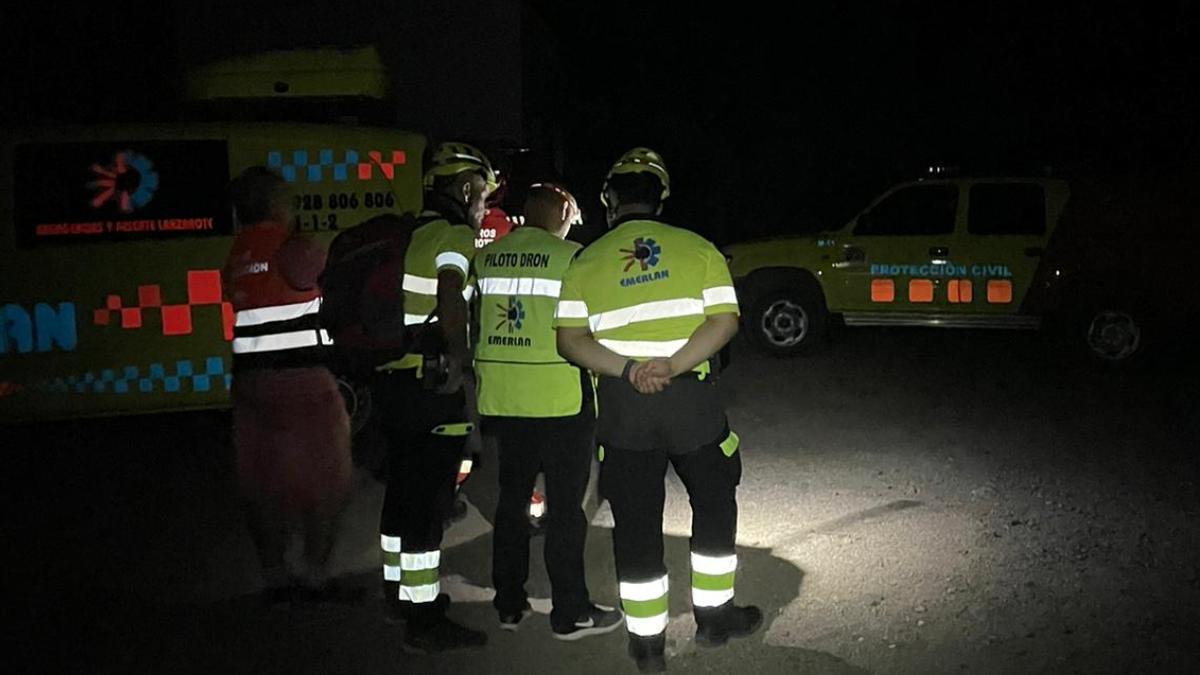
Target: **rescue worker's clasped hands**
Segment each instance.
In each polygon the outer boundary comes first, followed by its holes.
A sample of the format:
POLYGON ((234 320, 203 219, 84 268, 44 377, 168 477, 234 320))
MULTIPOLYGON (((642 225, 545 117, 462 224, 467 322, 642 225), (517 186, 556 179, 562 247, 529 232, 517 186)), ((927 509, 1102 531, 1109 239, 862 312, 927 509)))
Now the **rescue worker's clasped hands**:
POLYGON ((643 394, 652 394, 661 392, 670 385, 672 373, 671 362, 666 358, 657 358, 637 363, 630 371, 629 380, 636 390, 643 394))

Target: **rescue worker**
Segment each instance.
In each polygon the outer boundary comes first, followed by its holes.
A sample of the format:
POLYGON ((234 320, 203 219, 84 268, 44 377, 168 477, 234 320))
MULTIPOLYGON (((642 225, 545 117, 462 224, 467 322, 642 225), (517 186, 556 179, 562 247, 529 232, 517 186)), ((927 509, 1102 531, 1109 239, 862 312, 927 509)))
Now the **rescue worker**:
POLYGON ((670 191, 669 175, 660 155, 646 148, 634 148, 611 167, 601 194, 611 229, 582 252, 566 273, 555 317, 560 355, 598 374, 598 440, 602 446, 601 487, 614 513, 614 550, 621 598, 629 634, 629 651, 642 672, 665 671, 664 638, 668 615, 668 576, 663 561, 662 526, 665 470, 671 464, 687 489, 693 512, 691 547, 691 593, 698 645, 717 647, 732 637, 749 635, 762 624, 762 612, 756 607, 734 605, 735 545, 737 512, 736 489, 742 475, 737 436, 730 431, 709 362, 737 332, 738 306, 729 271, 721 253, 703 237, 657 220, 670 191))
POLYGON ((584 574, 584 547, 588 523, 581 505, 591 469, 595 415, 592 386, 587 374, 558 356, 553 319, 562 277, 581 245, 564 240, 579 211, 574 198, 562 188, 548 183, 531 186, 524 208, 526 224, 481 251, 475 259, 480 301, 480 337, 475 356, 478 404, 487 435, 497 441, 499 468, 499 498, 494 520, 493 581, 497 592, 493 602, 502 629, 514 630, 529 611, 525 586, 528 577, 530 529, 527 511, 539 469, 545 473, 548 514, 544 561, 551 581, 553 606, 550 618, 554 638, 569 641, 613 631, 623 623, 620 611, 591 603, 584 574))
POLYGON ((422 213, 406 254, 403 282, 405 324, 419 327, 418 350, 381 368, 372 384, 373 403, 377 405, 387 448, 387 483, 381 518, 384 588, 389 605, 389 617, 405 621, 404 648, 410 651, 427 653, 486 644, 486 634, 459 625, 444 616, 450 599, 440 592, 439 569, 444 518, 452 510, 457 478, 471 426, 466 421, 462 371, 468 362, 467 307, 464 291, 487 195, 496 180, 486 156, 465 143, 441 143, 431 151, 424 178, 426 211, 422 213))
MULTIPOLYGON (((481 249, 511 232, 512 224, 500 206, 507 187, 506 180, 497 174, 495 188, 490 190, 485 205, 485 212, 475 238, 475 249, 481 249)), ((456 481, 459 490, 473 473, 475 458, 473 453, 464 460, 456 481)), ((469 304, 469 331, 472 338, 477 341, 479 334, 477 297, 472 299, 476 301, 469 304)), ((467 514, 467 501, 461 493, 456 499, 448 522, 455 522, 467 514)), ((476 286, 474 276, 468 279, 468 292, 472 294, 476 286)), ((481 447, 484 440, 480 437, 477 441, 481 447)), ((472 380, 468 377, 467 384, 472 384, 472 380)), ((470 438, 473 442, 476 438, 473 434, 470 438)))
POLYGON ((329 339, 316 323, 321 294, 316 281, 325 261, 325 249, 292 232, 291 202, 285 181, 261 166, 245 170, 229 187, 239 230, 223 272, 235 314, 232 393, 234 438, 239 483, 249 504, 251 529, 262 565, 268 597, 284 600, 297 585, 307 590, 303 595, 334 599, 337 589, 329 583, 327 565, 334 540, 335 522, 351 482, 350 424, 336 381, 324 364, 329 339), (284 569, 284 550, 292 532, 300 532, 304 548, 302 569, 284 569))

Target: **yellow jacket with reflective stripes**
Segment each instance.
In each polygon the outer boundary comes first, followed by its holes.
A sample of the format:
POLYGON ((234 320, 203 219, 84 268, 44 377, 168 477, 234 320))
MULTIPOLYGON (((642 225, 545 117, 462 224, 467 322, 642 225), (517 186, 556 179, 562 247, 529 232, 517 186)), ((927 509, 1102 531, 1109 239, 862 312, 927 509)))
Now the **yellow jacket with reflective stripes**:
MULTIPOLYGON (((405 257, 405 272, 402 282, 406 326, 424 324, 437 307, 437 277, 439 272, 450 269, 460 272, 464 281, 464 298, 469 299, 466 281, 475 252, 474 241, 475 232, 469 226, 453 224, 432 210, 421 214, 422 219, 432 219, 413 230, 405 257)), ((380 366, 379 370, 403 370, 421 367, 422 356, 410 353, 407 357, 380 366)))
MULTIPOLYGON (((467 225, 454 225, 444 218, 437 218, 415 229, 405 256, 405 272, 403 283, 406 324, 422 324, 437 307, 437 276, 442 270, 452 269, 460 272, 465 284, 472 259, 475 254, 474 231, 467 225)), ((427 212, 423 216, 437 216, 437 213, 427 212)))
POLYGON ((670 357, 683 346, 708 315, 739 312, 737 300, 725 259, 712 243, 692 232, 650 219, 630 219, 619 224, 584 250, 576 259, 565 276, 555 319, 555 326, 588 328, 600 344, 619 354, 632 358, 670 357))
POLYGON ((526 225, 480 250, 474 261, 480 298, 479 313, 480 337, 475 356, 479 413, 484 415, 540 418, 571 416, 579 413, 582 405, 580 371, 558 355, 553 321, 563 276, 581 245, 565 241, 539 228, 526 225))

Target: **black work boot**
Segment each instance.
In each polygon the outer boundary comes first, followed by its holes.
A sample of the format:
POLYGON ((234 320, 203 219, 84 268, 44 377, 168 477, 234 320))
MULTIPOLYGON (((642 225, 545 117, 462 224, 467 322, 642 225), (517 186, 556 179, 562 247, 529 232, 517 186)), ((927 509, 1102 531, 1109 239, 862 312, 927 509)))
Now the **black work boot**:
POLYGON ((651 637, 643 637, 630 633, 628 651, 630 656, 635 659, 638 669, 640 673, 657 673, 666 671, 665 652, 665 632, 651 637))
POLYGON ((703 647, 717 647, 725 644, 730 638, 745 637, 755 632, 763 624, 763 614, 757 606, 737 607, 732 599, 719 607, 711 608, 693 608, 697 625, 695 640, 697 644, 703 647))

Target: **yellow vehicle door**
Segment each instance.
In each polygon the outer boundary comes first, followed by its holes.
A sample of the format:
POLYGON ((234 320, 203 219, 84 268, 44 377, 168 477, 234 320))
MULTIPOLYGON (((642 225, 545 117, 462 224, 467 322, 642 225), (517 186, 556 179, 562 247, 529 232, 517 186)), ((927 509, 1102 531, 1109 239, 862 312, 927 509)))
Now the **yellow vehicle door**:
POLYGON ((941 290, 942 280, 957 272, 954 247, 956 227, 960 220, 960 185, 952 182, 925 182, 900 186, 882 196, 849 225, 851 236, 839 239, 840 251, 831 274, 842 277, 832 284, 840 290, 835 306, 831 301, 831 308, 843 312, 847 324, 925 322, 932 316, 944 311, 947 305, 946 296, 941 290))

